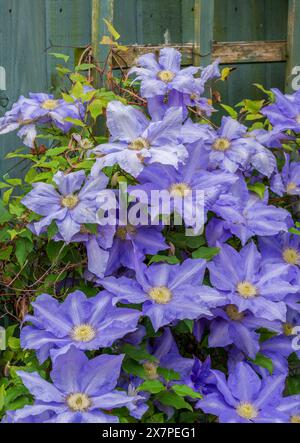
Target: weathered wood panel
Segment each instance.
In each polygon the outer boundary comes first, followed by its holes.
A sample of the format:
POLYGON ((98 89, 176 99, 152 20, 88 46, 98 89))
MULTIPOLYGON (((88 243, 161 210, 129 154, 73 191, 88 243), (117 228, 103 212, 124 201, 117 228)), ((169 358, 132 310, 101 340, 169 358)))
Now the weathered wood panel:
MULTIPOLYGON (((211 61, 219 59, 222 64, 234 64, 269 62, 275 62, 286 61, 287 55, 287 41, 255 41, 253 42, 220 42, 212 44, 211 51, 204 57, 209 57, 211 61)), ((132 66, 136 63, 136 59, 141 55, 153 52, 158 55, 162 45, 153 46, 139 45, 128 46, 127 52, 121 52, 115 51, 116 57, 121 56, 114 65, 115 68, 121 67, 128 68, 132 66)), ((183 59, 183 65, 191 65, 195 60, 195 56, 199 57, 198 49, 192 44, 187 44, 183 45, 171 45, 181 52, 183 59)))
MULTIPOLYGON (((46 26, 45 17, 45 4, 44 0, 0 0, 0 66, 4 67, 6 71, 6 77, 7 89, 6 93, 9 100, 7 108, 9 109, 21 94, 25 95, 29 92, 37 92, 47 89, 47 72, 45 60, 45 49, 46 45, 45 30, 46 26)), ((0 176, 9 171, 12 176, 22 169, 23 165, 16 166, 18 162, 11 160, 2 161, 5 154, 13 149, 20 147, 21 143, 15 134, 8 134, 0 138, 0 176)), ((0 107, 0 117, 6 110, 0 107)))

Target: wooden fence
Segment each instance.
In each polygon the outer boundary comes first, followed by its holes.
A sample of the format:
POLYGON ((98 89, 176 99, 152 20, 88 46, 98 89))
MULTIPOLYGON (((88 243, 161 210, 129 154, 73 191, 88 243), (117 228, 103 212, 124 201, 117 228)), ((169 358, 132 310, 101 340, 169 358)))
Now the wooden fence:
MULTIPOLYGON (((72 62, 76 48, 82 48, 92 43, 99 59, 105 58, 105 49, 97 45, 105 31, 103 18, 111 20, 120 33, 122 43, 130 46, 130 50, 125 54, 124 66, 130 66, 137 55, 152 50, 157 51, 162 44, 176 45, 184 54, 184 63, 207 64, 216 58, 220 58, 222 63, 237 68, 223 88, 221 92, 224 101, 234 105, 244 97, 255 98, 259 93, 253 86, 254 81, 268 87, 275 87, 291 90, 292 69, 300 64, 300 0, 0 0, 0 65, 6 69, 6 91, 0 91, 0 117, 22 93, 26 95, 30 91, 50 90, 57 82, 55 67, 57 61, 48 55, 49 51, 70 54, 72 62)), ((21 144, 14 135, 0 136, 0 159, 8 152, 21 144)), ((13 167, 13 162, 7 162, 0 164, 0 174, 13 167)))

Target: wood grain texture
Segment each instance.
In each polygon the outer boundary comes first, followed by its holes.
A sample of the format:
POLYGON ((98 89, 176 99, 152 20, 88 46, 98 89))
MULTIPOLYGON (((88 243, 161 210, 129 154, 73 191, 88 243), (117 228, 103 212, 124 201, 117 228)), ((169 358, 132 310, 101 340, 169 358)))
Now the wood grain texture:
MULTIPOLYGON (((6 71, 7 95, 9 101, 6 109, 9 109, 21 94, 26 95, 30 92, 39 92, 47 89, 47 70, 45 60, 46 37, 45 30, 46 26, 45 21, 45 4, 44 0, 0 0, 0 34, 1 38, 0 47, 0 65, 4 67, 6 71)), ((2 160, 6 153, 21 146, 22 144, 14 132, 6 135, 0 136, 0 174, 1 176, 8 171, 13 176, 21 172, 24 164, 20 164, 15 160, 2 160)), ((6 110, 0 107, 0 117, 6 110)))
MULTIPOLYGON (((253 42, 222 42, 214 43, 212 46, 211 60, 220 59, 221 64, 235 64, 285 61, 287 56, 287 41, 255 41, 253 42)), ((128 47, 128 51, 122 53, 123 62, 120 60, 121 67, 128 68, 135 64, 138 57, 144 54, 152 52, 156 53, 158 55, 162 46, 160 45, 155 46, 149 45, 133 45, 128 47)), ((195 47, 191 44, 187 44, 183 45, 171 45, 182 53, 183 59, 183 65, 189 65, 193 63, 195 54, 195 47)), ((115 64, 115 68, 119 67, 115 64)))

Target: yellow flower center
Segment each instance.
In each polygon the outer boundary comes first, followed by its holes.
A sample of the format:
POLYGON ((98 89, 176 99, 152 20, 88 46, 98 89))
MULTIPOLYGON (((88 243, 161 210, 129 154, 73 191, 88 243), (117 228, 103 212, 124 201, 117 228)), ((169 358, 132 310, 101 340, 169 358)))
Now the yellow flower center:
POLYGON ((169 190, 172 197, 184 197, 188 195, 191 191, 191 189, 187 184, 183 183, 178 183, 171 185, 171 186, 169 190))
POLYGON ((116 232, 116 236, 122 240, 126 240, 127 236, 127 234, 131 234, 132 235, 136 234, 136 227, 131 225, 126 225, 128 226, 121 226, 117 228, 116 232))
POLYGON ((172 298, 172 294, 170 290, 166 287, 162 287, 155 287, 151 289, 150 288, 149 294, 150 298, 159 304, 166 304, 170 302, 172 298))
POLYGON ((289 336, 290 336, 294 335, 293 330, 294 330, 294 326, 290 323, 284 323, 282 326, 283 331, 284 335, 289 336))
POLYGON ((46 110, 53 110, 57 108, 58 104, 57 100, 49 99, 45 101, 44 101, 42 105, 42 108, 46 110))
POLYGON ((250 403, 244 402, 237 406, 236 411, 239 416, 248 419, 253 419, 257 417, 258 413, 258 412, 254 406, 250 403))
POLYGON ((300 261, 300 254, 296 249, 292 248, 288 248, 284 250, 283 255, 283 259, 289 264, 297 265, 300 261))
POLYGON ((290 423, 300 423, 300 415, 295 415, 290 418, 290 423))
POLYGON ((167 70, 161 70, 157 75, 158 79, 159 79, 164 82, 167 83, 171 82, 174 79, 175 75, 176 74, 171 71, 167 70))
POLYGON ((95 338, 96 336, 96 332, 94 328, 91 325, 87 324, 81 324, 76 326, 72 329, 71 336, 75 341, 80 342, 89 342, 95 338))
POLYGON ((75 208, 78 204, 79 203, 79 199, 77 195, 71 194, 68 195, 63 197, 62 197, 61 201, 61 205, 66 208, 71 209, 75 208))
POLYGON ((241 282, 237 285, 237 290, 240 296, 247 299, 248 298, 252 298, 258 295, 257 289, 252 283, 245 281, 241 282))
POLYGON ((190 99, 193 101, 195 101, 199 99, 199 95, 197 93, 193 93, 190 95, 190 99))
POLYGON ((237 306, 233 304, 230 304, 226 306, 225 311, 230 319, 235 321, 239 321, 243 319, 244 318, 244 314, 239 312, 237 306))
POLYGON ((230 141, 228 139, 224 138, 218 138, 213 145, 213 148, 214 150, 223 152, 229 149, 231 145, 230 141))
POLYGON ((300 124, 300 115, 299 113, 296 117, 296 122, 300 124))
POLYGON ((291 193, 293 191, 297 188, 297 184, 295 182, 292 182, 288 183, 288 184, 286 188, 286 192, 288 193, 291 193))
POLYGON ((82 393, 73 393, 75 394, 70 394, 67 398, 67 404, 70 409, 75 412, 82 412, 87 411, 90 407, 92 403, 88 396, 86 394, 82 393))
POLYGON ((154 380, 158 378, 159 376, 157 372, 157 364, 156 364, 152 362, 145 362, 143 365, 143 367, 147 375, 147 378, 151 380, 154 380))
POLYGON ((145 139, 141 137, 135 140, 129 145, 129 149, 134 150, 140 151, 144 149, 148 149, 149 147, 149 142, 145 139))

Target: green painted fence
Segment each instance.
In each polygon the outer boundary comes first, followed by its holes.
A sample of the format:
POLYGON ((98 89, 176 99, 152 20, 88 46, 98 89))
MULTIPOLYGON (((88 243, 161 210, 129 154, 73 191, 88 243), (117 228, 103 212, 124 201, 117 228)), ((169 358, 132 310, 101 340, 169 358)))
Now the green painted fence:
MULTIPOLYGON (((57 83, 55 71, 55 59, 49 56, 48 52, 62 52, 74 56, 75 48, 83 47, 92 42, 101 61, 105 54, 97 44, 104 31, 103 17, 113 21, 115 26, 121 34, 123 43, 127 45, 150 45, 175 44, 190 52, 193 62, 207 64, 217 54, 236 69, 221 91, 224 102, 235 104, 244 97, 256 97, 258 93, 251 83, 255 82, 263 84, 267 87, 289 87, 291 78, 290 73, 293 67, 300 64, 300 0, 121 0, 0 0, 0 65, 6 69, 7 81, 7 91, 0 91, 0 117, 21 94, 25 95, 32 91, 51 90, 57 83), (246 43, 223 47, 219 42, 242 42, 256 42, 250 46, 246 43), (241 47, 245 55, 244 60, 239 56, 241 47)), ((5 136, 0 136, 0 159, 9 151, 19 146, 20 142, 15 135, 10 134, 5 136)), ((15 164, 11 161, 2 161, 0 167, 0 175, 10 169, 10 175, 14 174, 15 164)))

